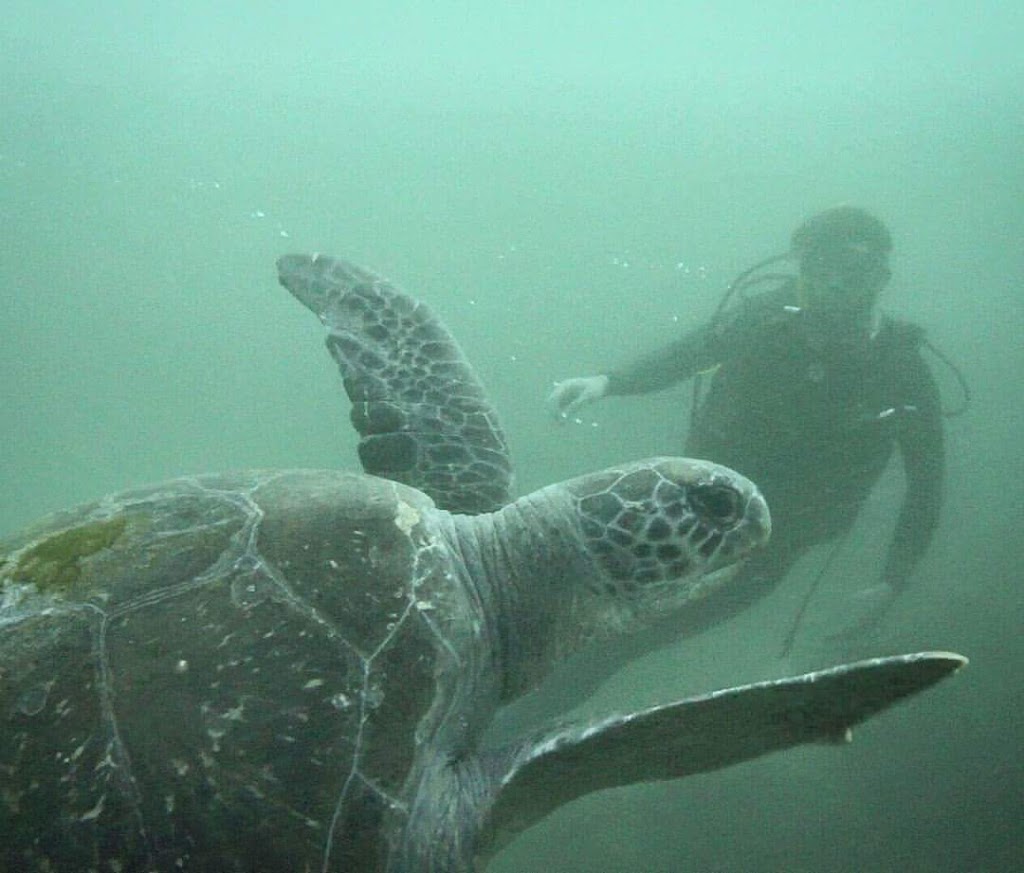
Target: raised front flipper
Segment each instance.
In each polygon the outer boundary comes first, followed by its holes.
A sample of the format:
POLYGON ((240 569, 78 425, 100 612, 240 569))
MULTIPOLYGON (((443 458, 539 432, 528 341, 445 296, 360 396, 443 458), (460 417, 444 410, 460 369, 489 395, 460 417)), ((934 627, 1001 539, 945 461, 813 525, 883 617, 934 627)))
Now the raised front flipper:
POLYGON ((506 438, 480 382, 447 329, 425 305, 405 295, 380 276, 345 261, 325 256, 285 255, 277 263, 280 283, 319 317, 328 329, 327 346, 339 367, 352 405, 351 421, 362 438, 357 449, 365 472, 409 484, 429 494, 440 507, 455 512, 475 514, 495 510, 509 501, 512 484, 511 464, 506 438))
POLYGON ((839 741, 849 739, 850 729, 902 699, 924 690, 966 664, 966 658, 952 653, 920 653, 862 661, 794 677, 732 688, 584 726, 576 725, 556 730, 522 743, 510 753, 495 801, 484 821, 484 856, 494 852, 515 835, 563 804, 592 791, 647 781, 674 779, 727 766, 782 749, 813 741, 839 741))

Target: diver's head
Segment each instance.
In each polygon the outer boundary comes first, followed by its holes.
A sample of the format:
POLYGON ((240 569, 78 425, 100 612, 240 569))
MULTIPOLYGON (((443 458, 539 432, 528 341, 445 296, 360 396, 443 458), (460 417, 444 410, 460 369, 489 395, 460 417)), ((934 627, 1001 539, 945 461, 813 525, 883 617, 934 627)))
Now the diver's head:
POLYGON ((799 260, 801 290, 806 307, 838 315, 856 315, 868 312, 890 277, 888 258, 892 245, 890 233, 882 222, 862 209, 844 205, 827 210, 810 218, 792 233, 791 251, 799 260))

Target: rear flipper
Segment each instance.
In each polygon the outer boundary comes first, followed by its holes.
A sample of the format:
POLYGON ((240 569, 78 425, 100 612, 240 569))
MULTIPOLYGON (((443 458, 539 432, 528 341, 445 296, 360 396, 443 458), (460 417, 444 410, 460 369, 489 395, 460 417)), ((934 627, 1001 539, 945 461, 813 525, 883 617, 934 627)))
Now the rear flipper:
POLYGON ((906 697, 919 693, 968 663, 961 655, 940 652, 912 654, 861 661, 794 677, 731 688, 588 725, 572 725, 547 732, 511 747, 502 755, 495 798, 483 821, 481 857, 488 857, 510 839, 563 804, 593 791, 646 781, 673 779, 724 767, 809 741, 849 741, 851 728, 906 697))

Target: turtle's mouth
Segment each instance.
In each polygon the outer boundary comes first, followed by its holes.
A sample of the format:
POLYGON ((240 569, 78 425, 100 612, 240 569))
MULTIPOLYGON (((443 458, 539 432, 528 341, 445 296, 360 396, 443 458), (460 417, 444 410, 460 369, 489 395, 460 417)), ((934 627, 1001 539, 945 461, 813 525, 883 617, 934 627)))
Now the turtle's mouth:
POLYGON ((690 599, 699 599, 704 597, 732 579, 746 562, 746 559, 741 559, 718 569, 704 573, 695 578, 692 583, 690 599))
POLYGON ((688 578, 667 580, 657 584, 644 587, 647 600, 644 609, 650 613, 663 614, 685 606, 695 601, 701 600, 729 582, 746 561, 740 560, 726 566, 710 571, 694 574, 688 578))

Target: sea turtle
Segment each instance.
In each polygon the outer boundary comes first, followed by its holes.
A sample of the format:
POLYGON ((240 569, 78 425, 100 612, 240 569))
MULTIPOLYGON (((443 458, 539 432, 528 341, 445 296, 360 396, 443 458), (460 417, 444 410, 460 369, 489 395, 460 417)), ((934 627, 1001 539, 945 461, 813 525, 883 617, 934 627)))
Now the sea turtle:
POLYGON ((497 708, 537 683, 553 663, 590 639, 621 631, 700 595, 769 535, 766 507, 753 485, 730 470, 702 461, 664 458, 625 464, 510 501, 511 469, 504 437, 478 382, 449 334, 429 311, 369 272, 327 257, 286 256, 279 261, 280 280, 326 322, 330 350, 341 366, 367 475, 330 471, 257 471, 186 478, 110 497, 51 517, 0 548, 0 869, 25 871, 452 871, 479 868, 504 841, 566 801, 595 789, 713 769, 802 742, 841 739, 851 726, 937 681, 964 663, 958 655, 918 654, 861 662, 803 676, 729 690, 590 723, 540 726, 500 746, 482 738, 497 708))

